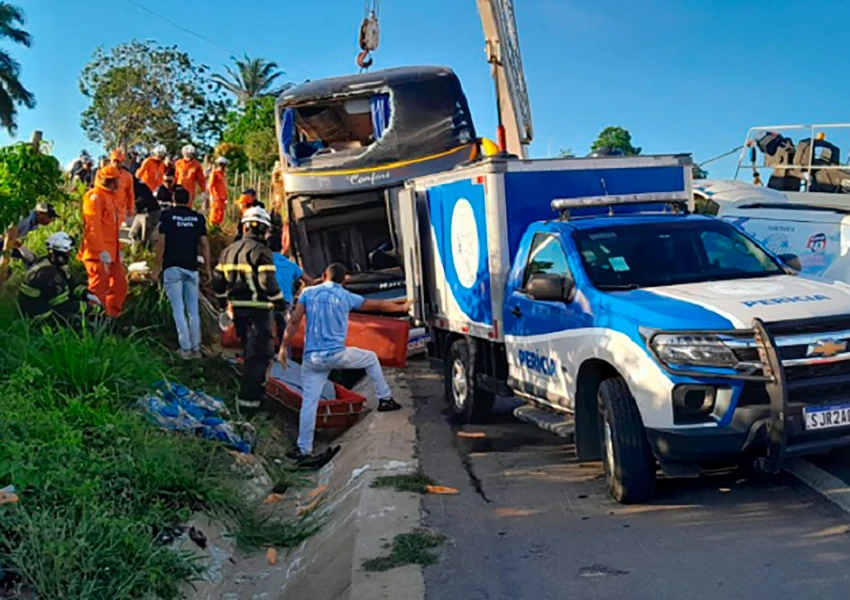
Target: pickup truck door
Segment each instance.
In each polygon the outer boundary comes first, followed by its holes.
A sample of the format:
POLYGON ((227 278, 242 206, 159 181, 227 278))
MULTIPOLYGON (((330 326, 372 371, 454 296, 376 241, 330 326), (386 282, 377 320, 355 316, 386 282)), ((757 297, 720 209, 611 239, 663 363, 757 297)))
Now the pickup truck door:
POLYGON ((555 408, 572 410, 574 403, 570 383, 576 374, 570 373, 568 357, 564 355, 564 340, 569 337, 568 331, 582 327, 587 315, 577 302, 551 302, 535 300, 526 294, 525 287, 531 275, 539 273, 563 275, 572 279, 565 249, 559 234, 541 232, 533 235, 530 247, 525 256, 520 252, 508 285, 504 315, 506 348, 509 366, 509 383, 515 390, 531 395, 555 408))

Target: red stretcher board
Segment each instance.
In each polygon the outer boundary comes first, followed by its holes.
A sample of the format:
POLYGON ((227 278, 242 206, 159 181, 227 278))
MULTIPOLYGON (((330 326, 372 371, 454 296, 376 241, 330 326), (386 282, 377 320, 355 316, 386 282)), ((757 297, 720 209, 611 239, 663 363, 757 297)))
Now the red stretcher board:
MULTIPOLYGON (((408 320, 360 313, 351 313, 349 317, 349 327, 345 345, 375 352, 382 366, 393 368, 402 368, 406 366, 408 354, 408 346, 411 326, 408 320)), ((306 318, 291 344, 293 358, 300 359, 303 352, 306 318)), ((238 348, 242 347, 233 326, 222 335, 221 345, 226 348, 238 348)))
MULTIPOLYGON (((336 398, 332 400, 320 400, 317 410, 316 423, 316 428, 341 429, 351 427, 364 411, 366 398, 338 384, 334 384, 336 398)), ((282 382, 271 377, 267 380, 266 391, 267 396, 279 402, 289 409, 299 412, 302 404, 302 396, 282 382)))

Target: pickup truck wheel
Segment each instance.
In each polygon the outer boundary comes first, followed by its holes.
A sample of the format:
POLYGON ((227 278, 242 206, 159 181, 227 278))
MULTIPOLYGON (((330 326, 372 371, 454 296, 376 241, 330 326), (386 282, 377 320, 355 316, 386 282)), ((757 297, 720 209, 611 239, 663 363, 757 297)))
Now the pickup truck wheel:
POLYGON ((637 503, 649 500, 654 496, 656 477, 656 465, 637 406, 625 382, 618 377, 602 381, 598 394, 601 451, 608 489, 615 500, 623 504, 637 503))
POLYGON ((475 384, 476 369, 471 363, 468 344, 464 339, 459 339, 452 344, 447 355, 445 376, 446 394, 453 411, 460 421, 464 423, 482 422, 491 414, 495 398, 493 394, 478 389, 475 384))

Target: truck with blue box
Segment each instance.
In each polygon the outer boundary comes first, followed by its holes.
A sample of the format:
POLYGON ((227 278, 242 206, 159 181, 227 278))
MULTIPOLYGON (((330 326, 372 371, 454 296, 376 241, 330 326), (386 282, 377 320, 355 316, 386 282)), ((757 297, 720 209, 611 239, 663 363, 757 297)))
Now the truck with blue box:
POLYGON ((571 426, 579 460, 603 460, 609 490, 619 502, 641 502, 653 496, 658 470, 669 476, 697 476, 703 466, 747 462, 775 472, 786 457, 818 452, 850 443, 850 287, 801 277, 791 265, 798 264, 795 256, 777 257, 732 224, 712 217, 692 214, 691 163, 687 155, 544 160, 522 160, 499 157, 408 182, 400 201, 408 293, 415 300, 414 317, 431 329, 429 356, 445 375, 446 396, 455 414, 464 422, 486 419, 497 395, 516 395, 536 410, 547 410, 571 426))

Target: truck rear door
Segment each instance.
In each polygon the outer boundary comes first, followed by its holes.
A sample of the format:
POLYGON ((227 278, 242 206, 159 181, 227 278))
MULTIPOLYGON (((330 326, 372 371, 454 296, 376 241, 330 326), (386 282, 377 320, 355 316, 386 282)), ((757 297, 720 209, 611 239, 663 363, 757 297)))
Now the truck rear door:
MULTIPOLYGON (((422 250, 419 211, 426 210, 423 203, 418 202, 418 193, 412 188, 406 188, 399 193, 398 201, 399 223, 402 260, 405 271, 407 297, 414 300, 412 311, 416 323, 421 324, 425 322, 425 286, 423 285, 422 250)), ((427 217, 421 222, 428 223, 427 217)))

